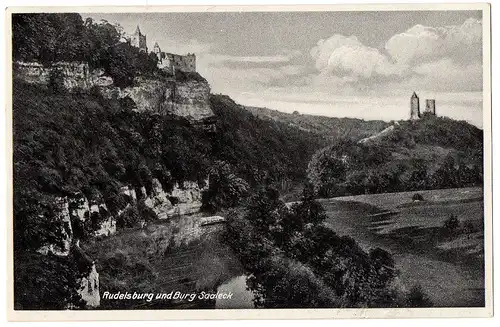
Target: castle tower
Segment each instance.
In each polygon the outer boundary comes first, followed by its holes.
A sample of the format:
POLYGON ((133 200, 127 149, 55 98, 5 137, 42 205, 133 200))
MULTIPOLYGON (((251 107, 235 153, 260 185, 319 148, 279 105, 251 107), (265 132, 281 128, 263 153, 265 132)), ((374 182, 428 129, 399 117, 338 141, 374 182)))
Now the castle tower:
POLYGON ((410 106, 411 106, 410 116, 410 120, 416 120, 420 118, 419 101, 419 99, 415 91, 413 94, 411 98, 410 106))
POLYGON ((154 53, 156 54, 161 52, 161 50, 157 42, 155 42, 153 50, 154 53))
POLYGON ((435 99, 426 99, 426 107, 424 113, 429 114, 436 115, 435 106, 435 99))
POLYGON ((153 49, 154 54, 157 56, 158 60, 158 62, 161 62, 162 61, 161 50, 157 42, 155 42, 153 49))
POLYGON ((184 69, 189 72, 196 72, 196 55, 193 53, 188 53, 184 58, 184 69))
POLYGON ((137 25, 136 29, 133 35, 131 35, 131 39, 130 41, 131 45, 138 48, 142 52, 147 52, 146 35, 143 35, 140 30, 139 26, 137 25))

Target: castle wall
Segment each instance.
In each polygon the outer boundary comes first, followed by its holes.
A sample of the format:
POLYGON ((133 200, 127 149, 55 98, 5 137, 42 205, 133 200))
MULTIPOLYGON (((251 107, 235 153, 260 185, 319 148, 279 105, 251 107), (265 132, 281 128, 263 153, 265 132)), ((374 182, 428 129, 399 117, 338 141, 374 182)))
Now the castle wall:
POLYGON ((179 70, 185 72, 196 72, 196 56, 193 54, 189 54, 184 56, 170 53, 168 53, 165 55, 174 71, 179 70))

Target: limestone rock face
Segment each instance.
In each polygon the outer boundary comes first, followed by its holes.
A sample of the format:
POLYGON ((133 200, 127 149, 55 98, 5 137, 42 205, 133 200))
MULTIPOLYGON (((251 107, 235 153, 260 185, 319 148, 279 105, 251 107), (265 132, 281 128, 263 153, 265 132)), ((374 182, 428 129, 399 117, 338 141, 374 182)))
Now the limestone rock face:
POLYGON ((160 110, 162 113, 166 113, 186 118, 192 121, 200 121, 208 118, 214 116, 209 103, 210 88, 208 83, 200 81, 189 80, 182 82, 175 82, 165 89, 165 100, 161 103, 160 110))
POLYGON ((160 114, 182 117, 194 123, 207 122, 210 126, 214 125, 209 118, 216 117, 211 109, 209 100, 210 92, 210 86, 206 81, 193 79, 181 81, 173 78, 153 78, 137 77, 132 86, 121 89, 114 85, 113 79, 105 74, 104 69, 91 69, 86 62, 58 62, 48 67, 36 62, 18 62, 14 62, 14 78, 19 79, 32 84, 49 85, 54 77, 66 89, 71 92, 78 90, 87 91, 94 87, 98 88, 104 97, 117 99, 130 98, 135 104, 135 110, 140 112, 147 111, 160 114))
POLYGON ((210 95, 210 87, 207 82, 194 80, 180 81, 169 79, 162 80, 149 78, 136 78, 133 86, 122 89, 115 87, 102 87, 102 93, 109 98, 130 98, 135 104, 135 110, 139 112, 148 111, 164 115, 171 115, 185 118, 192 122, 199 122, 215 116, 210 107, 209 97, 210 95))
POLYGON ((88 90, 94 86, 101 87, 109 86, 113 84, 113 80, 110 76, 105 76, 103 69, 90 69, 88 64, 83 62, 59 62, 55 63, 49 67, 45 67, 39 63, 29 62, 14 62, 14 76, 23 80, 28 83, 35 84, 48 85, 52 77, 59 79, 65 89, 71 92, 77 89, 88 90))
POLYGON ((81 221, 85 221, 90 213, 90 208, 88 200, 82 193, 78 193, 69 199, 69 209, 70 215, 73 219, 77 219, 81 221))
POLYGON ((136 106, 136 110, 140 112, 146 111, 155 112, 159 112, 159 108, 164 98, 164 82, 156 79, 145 79, 141 78, 135 80, 135 86, 125 88, 117 93, 118 98, 125 98, 127 97, 133 100, 136 106))
MULTIPOLYGON (((80 259, 76 261, 82 263, 82 259, 87 262, 87 268, 80 268, 80 273, 84 274, 80 281, 80 287, 76 290, 88 308, 94 308, 100 306, 99 279, 99 275, 97 272, 95 264, 79 247, 79 239, 74 237, 72 228, 71 219, 87 220, 90 211, 100 208, 96 205, 90 206, 88 201, 83 194, 79 193, 68 199, 68 197, 56 197, 54 201, 56 208, 56 219, 61 223, 63 236, 61 244, 47 244, 38 249, 38 252, 44 255, 68 256, 70 252, 80 259)), ((72 304, 68 304, 68 308, 72 308, 72 304)), ((116 232, 116 223, 114 229, 116 232)))
POLYGON ((50 69, 46 68, 41 64, 36 62, 15 62, 13 67, 14 73, 14 77, 20 78, 27 83, 32 84, 48 84, 50 80, 50 69))
POLYGON ((111 216, 101 222, 98 229, 95 232, 95 236, 108 236, 112 235, 116 233, 116 219, 111 216))
POLYGON ((204 183, 206 187, 200 188, 197 182, 187 181, 182 185, 176 184, 173 189, 171 193, 171 198, 176 198, 178 202, 172 209, 167 212, 167 217, 190 214, 195 213, 200 211, 202 204, 202 193, 208 185, 208 181, 204 183))
POLYGON ((59 256, 66 256, 70 253, 71 246, 73 239, 73 233, 71 223, 69 208, 69 203, 67 197, 57 197, 55 201, 57 213, 57 221, 61 224, 62 230, 62 240, 61 244, 45 244, 36 251, 45 255, 51 254, 59 256))
POLYGON ((96 269, 95 263, 93 263, 89 273, 87 275, 83 276, 80 282, 80 287, 77 291, 78 293, 86 304, 87 307, 92 308, 99 307, 100 303, 99 277, 99 275, 96 269))
POLYGON ((141 192, 144 197, 144 201, 145 205, 153 210, 157 215, 159 219, 165 219, 176 216, 195 213, 200 211, 202 204, 202 193, 208 185, 208 181, 205 182, 205 186, 201 188, 197 182, 189 181, 184 182, 183 185, 175 184, 172 190, 168 192, 163 189, 161 184, 157 179, 153 179, 152 195, 147 195, 145 188, 141 188, 141 192))
POLYGON ((168 198, 168 194, 164 191, 161 184, 157 179, 153 179, 152 186, 152 198, 147 196, 146 201, 150 200, 149 203, 159 218, 160 219, 164 219, 168 218, 167 212, 173 208, 172 204, 168 198))
POLYGON ((116 233, 116 218, 110 214, 108 209, 105 203, 101 200, 97 200, 90 205, 90 215, 95 214, 101 215, 100 221, 97 227, 94 232, 94 236, 108 236, 112 235, 116 233))
POLYGON ((130 198, 131 201, 135 202, 137 199, 137 197, 136 192, 134 188, 130 186, 124 186, 120 188, 120 193, 126 195, 130 198))

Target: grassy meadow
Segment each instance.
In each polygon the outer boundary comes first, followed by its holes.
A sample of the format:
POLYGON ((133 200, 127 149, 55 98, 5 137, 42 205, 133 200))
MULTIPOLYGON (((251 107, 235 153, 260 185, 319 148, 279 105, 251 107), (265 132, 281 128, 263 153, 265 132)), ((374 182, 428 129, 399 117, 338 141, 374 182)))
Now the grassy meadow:
POLYGON ((400 280, 407 288, 419 283, 437 306, 484 306, 484 222, 482 188, 463 188, 438 190, 362 195, 320 200, 329 218, 326 223, 339 234, 352 236, 363 248, 381 247, 392 253, 400 273, 400 280), (452 231, 443 225, 452 213, 458 218, 461 226, 452 231), (424 201, 412 201, 414 193, 420 193, 423 197, 424 201))

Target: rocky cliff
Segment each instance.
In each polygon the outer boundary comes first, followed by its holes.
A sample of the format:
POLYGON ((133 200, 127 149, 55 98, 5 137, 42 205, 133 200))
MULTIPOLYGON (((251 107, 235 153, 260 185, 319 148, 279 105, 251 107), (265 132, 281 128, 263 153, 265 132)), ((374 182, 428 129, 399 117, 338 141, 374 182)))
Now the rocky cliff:
POLYGON ((86 306, 90 308, 94 308, 99 307, 100 303, 99 273, 97 272, 96 267, 93 261, 89 272, 82 277, 80 281, 80 287, 78 293, 81 297, 84 302, 85 302, 86 306))
MULTIPOLYGON (((77 291, 87 307, 98 307, 100 301, 99 278, 94 262, 83 253, 79 246, 79 240, 73 229, 77 222, 84 222, 89 218, 94 206, 99 207, 98 205, 90 206, 88 200, 81 194, 77 194, 71 198, 65 197, 56 197, 54 201, 56 208, 56 218, 60 225, 62 236, 60 242, 45 244, 38 249, 38 252, 45 255, 53 255, 61 257, 68 257, 72 252, 79 262, 80 277, 78 283, 80 286, 77 291)), ((94 235, 108 234, 116 232, 116 223, 113 217, 110 217, 100 224, 94 235), (109 226, 109 220, 113 222, 114 227, 109 226)), ((100 206, 106 205, 101 202, 100 206)))
MULTIPOLYGON (((208 186, 208 180, 203 182, 201 187, 198 182, 186 181, 180 185, 177 182, 170 191, 164 190, 161 184, 157 179, 153 179, 152 186, 152 191, 148 195, 144 187, 140 188, 139 192, 144 200, 144 204, 155 212, 159 219, 167 219, 173 217, 195 213, 200 211, 202 204, 202 193, 208 186)), ((124 187, 122 190, 123 194, 130 194, 134 198, 136 198, 136 191, 131 191, 131 187, 124 187)))
POLYGON ((35 62, 14 62, 14 77, 19 78, 30 84, 48 85, 53 82, 60 82, 64 88, 70 91, 83 90, 90 90, 93 86, 104 87, 109 86, 113 84, 113 79, 105 74, 103 69, 90 69, 88 63, 74 62, 59 62, 52 64, 49 68, 35 62))
POLYGON ((133 85, 125 88, 115 86, 111 77, 106 75, 103 69, 91 69, 87 63, 75 62, 59 62, 47 67, 35 62, 14 62, 14 77, 31 84, 48 85, 55 82, 59 83, 67 90, 71 92, 78 91, 88 91, 94 88, 99 89, 102 95, 108 98, 115 98, 120 99, 127 98, 133 101, 136 111, 148 111, 164 115, 171 115, 185 118, 192 122, 202 122, 215 116, 210 107, 209 97, 210 93, 210 85, 203 79, 193 79, 177 80, 173 78, 160 77, 154 78, 139 77, 134 79, 133 85))
POLYGON ((115 87, 102 87, 101 91, 107 98, 129 98, 134 102, 136 111, 148 111, 164 115, 171 115, 185 118, 193 122, 197 122, 202 121, 214 116, 209 104, 210 86, 206 81, 189 80, 183 81, 178 81, 170 79, 136 78, 133 86, 122 89, 115 87))
POLYGON ((73 240, 73 234, 71 220, 69 210, 69 203, 67 197, 56 197, 54 201, 56 209, 55 217, 60 224, 61 236, 61 241, 57 244, 51 243, 42 245, 38 250, 39 253, 46 255, 52 254, 58 256, 66 256, 69 254, 73 240))

